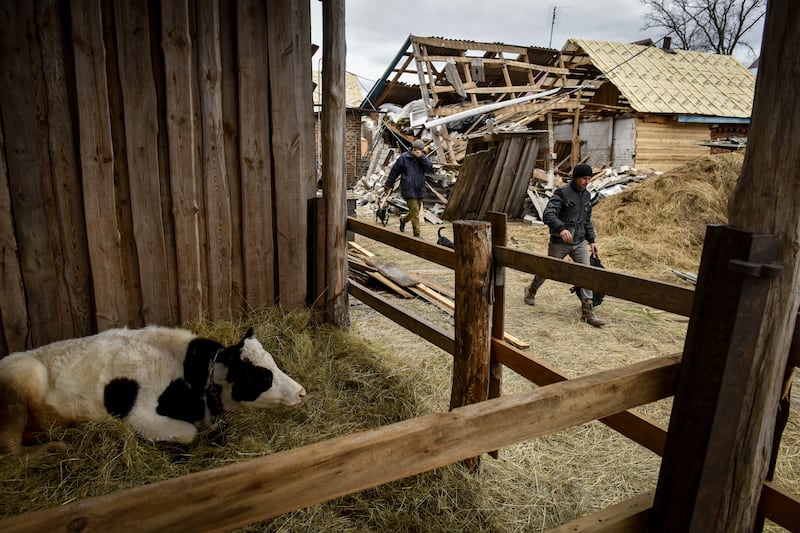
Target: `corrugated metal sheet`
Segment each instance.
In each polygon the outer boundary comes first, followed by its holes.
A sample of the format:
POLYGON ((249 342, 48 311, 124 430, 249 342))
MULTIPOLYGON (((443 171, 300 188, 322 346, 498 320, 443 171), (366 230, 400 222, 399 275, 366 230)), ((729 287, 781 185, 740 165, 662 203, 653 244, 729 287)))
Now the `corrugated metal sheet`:
POLYGON ((658 47, 612 42, 577 39, 570 39, 563 50, 577 54, 582 50, 590 59, 622 93, 636 111, 650 113, 669 113, 706 115, 722 117, 750 117, 755 87, 755 77, 737 60, 731 56, 676 50, 671 53, 658 47))

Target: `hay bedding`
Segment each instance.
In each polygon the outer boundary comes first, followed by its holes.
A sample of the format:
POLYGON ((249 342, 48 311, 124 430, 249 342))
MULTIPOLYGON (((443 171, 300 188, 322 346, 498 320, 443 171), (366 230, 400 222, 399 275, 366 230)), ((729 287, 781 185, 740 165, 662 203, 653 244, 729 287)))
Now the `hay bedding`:
MULTIPOLYGON (((112 420, 55 433, 68 446, 65 453, 33 460, 0 455, 0 516, 11 516, 283 450, 449 408, 451 357, 353 299, 351 332, 316 327, 307 313, 284 314, 274 309, 251 317, 246 323, 194 323, 187 327, 221 342, 234 342, 250 324, 281 367, 305 386, 310 396, 299 410, 228 413, 218 428, 201 433, 195 445, 187 448, 151 445, 142 441, 124 425, 112 420)), ((249 526, 244 531, 329 531, 524 532, 544 530, 656 487, 660 458, 596 422, 502 449, 498 461, 484 456, 481 475, 472 476, 456 464, 249 526)), ((531 343, 530 353, 547 360, 571 376, 583 375, 682 350, 686 319, 609 297, 597 310, 610 324, 599 331, 578 323, 578 303, 565 284, 549 281, 540 291, 535 308, 522 304, 522 291, 530 276, 509 270, 506 293, 506 331, 531 343)), ((647 205, 681 196, 673 190, 684 179, 700 182, 687 190, 707 200, 676 202, 709 222, 720 222, 720 200, 712 200, 710 189, 725 197, 739 171, 735 156, 705 158, 605 200, 595 208, 602 256, 607 268, 679 283, 667 268, 696 271, 702 239, 696 230, 673 228, 690 217, 677 207, 647 205), (626 221, 648 219, 650 228, 626 221)), ((800 492, 800 426, 797 401, 793 403, 775 478, 795 492, 800 492)), ((385 259, 442 285, 453 287, 452 272, 358 236, 358 242, 385 259)), ((509 224, 510 246, 540 252, 546 250, 547 232, 524 224, 509 224)), ((402 301, 402 305, 442 327, 453 327, 453 318, 423 301, 402 301)), ((535 387, 509 370, 504 373, 504 395, 527 391, 535 387)), ((668 422, 670 401, 663 401, 639 409, 664 424, 668 422)), ((437 227, 425 224, 422 235, 433 243, 437 227)), ((781 531, 770 523, 767 531, 781 531)))

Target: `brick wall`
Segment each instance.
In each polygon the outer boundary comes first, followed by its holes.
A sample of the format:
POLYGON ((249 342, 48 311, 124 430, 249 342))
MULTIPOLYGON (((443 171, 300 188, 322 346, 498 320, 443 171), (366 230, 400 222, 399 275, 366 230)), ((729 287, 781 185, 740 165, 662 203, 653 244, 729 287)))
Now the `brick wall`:
MULTIPOLYGON (((361 114, 360 110, 348 108, 346 111, 345 128, 345 169, 347 188, 352 188, 362 171, 363 159, 364 155, 362 151, 361 114)), ((315 114, 315 143, 316 157, 318 168, 321 163, 320 121, 320 114, 315 114)))

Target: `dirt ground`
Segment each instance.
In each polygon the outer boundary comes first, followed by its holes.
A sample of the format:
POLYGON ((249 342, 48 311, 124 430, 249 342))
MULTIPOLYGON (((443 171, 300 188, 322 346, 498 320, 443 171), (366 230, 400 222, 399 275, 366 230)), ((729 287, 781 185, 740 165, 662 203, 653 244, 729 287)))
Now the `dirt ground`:
MULTIPOLYGON (((599 330, 579 321, 579 301, 566 284, 548 280, 540 290, 535 308, 523 303, 523 291, 531 276, 517 271, 507 270, 505 305, 505 323, 507 332, 530 344, 529 353, 548 362, 572 378, 622 366, 658 356, 682 352, 688 318, 610 297, 595 310, 608 324, 599 330)), ((539 480, 532 485, 553 503, 541 525, 545 528, 584 515, 656 487, 660 458, 595 422, 501 451, 501 461, 484 460, 484 469, 509 470, 508 476, 533 476, 539 480)), ((431 380, 418 386, 420 397, 430 404, 431 412, 447 410, 449 399, 451 356, 357 301, 352 299, 351 316, 353 332, 406 360, 413 358, 431 380)), ((453 271, 358 235, 356 242, 385 260, 391 261, 425 282, 431 282, 453 289, 453 271)), ((775 478, 795 493, 800 492, 800 405, 794 399, 775 478)), ((644 277, 655 278, 678 285, 685 284, 664 266, 647 261, 637 265, 615 246, 604 254, 604 240, 601 232, 597 238, 605 268, 644 277)), ((546 227, 510 221, 507 229, 509 246, 546 255, 548 234, 546 227)), ((449 314, 419 299, 409 300, 389 296, 396 303, 439 326, 453 329, 454 320, 449 314)), ((536 387, 511 371, 504 372, 503 395, 527 391, 536 387)), ((669 423, 671 400, 665 400, 638 409, 665 426, 669 423)), ((435 243, 438 225, 424 224, 422 238, 435 243)), ((392 216, 387 228, 398 231, 398 216, 392 216)), ((514 496, 522 506, 533 495, 514 496)), ((784 531, 769 522, 766 531, 784 531)), ((444 233, 452 239, 452 228, 446 223, 444 233)), ((679 270, 690 270, 684 260, 679 270)))

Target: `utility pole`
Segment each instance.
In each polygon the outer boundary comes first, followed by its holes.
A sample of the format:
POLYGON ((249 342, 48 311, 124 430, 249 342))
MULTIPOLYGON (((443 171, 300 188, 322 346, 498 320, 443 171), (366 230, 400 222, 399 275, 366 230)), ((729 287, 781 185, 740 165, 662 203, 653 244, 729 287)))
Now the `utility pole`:
POLYGON ((556 14, 557 7, 555 6, 554 5, 553 10, 551 25, 550 37, 548 47, 552 49, 552 40, 554 24, 555 24, 556 14))

